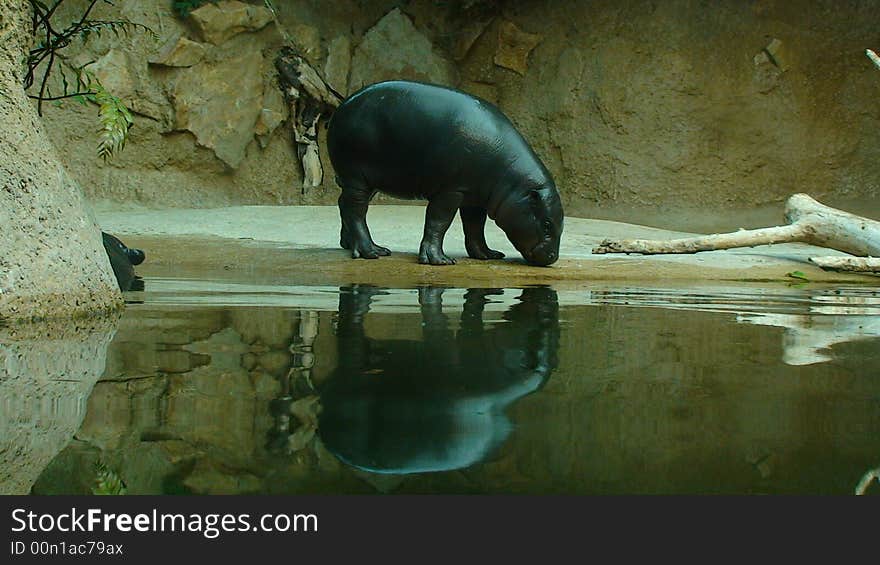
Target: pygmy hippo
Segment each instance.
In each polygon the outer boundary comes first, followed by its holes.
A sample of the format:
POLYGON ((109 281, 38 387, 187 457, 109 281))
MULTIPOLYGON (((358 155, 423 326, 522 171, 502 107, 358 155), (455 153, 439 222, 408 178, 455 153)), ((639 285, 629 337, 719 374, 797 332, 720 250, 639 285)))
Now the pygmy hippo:
POLYGON ((118 284, 121 291, 138 290, 143 290, 143 281, 136 275, 133 267, 142 263, 145 258, 145 253, 139 249, 128 248, 121 240, 110 234, 102 232, 103 244, 118 284))
POLYGON ((342 221, 340 245, 352 251, 352 257, 374 258, 391 252, 373 241, 366 222, 367 207, 377 190, 399 198, 428 200, 423 238, 420 246, 419 263, 445 266, 456 262, 443 252, 443 240, 457 210, 461 216, 468 256, 478 259, 499 259, 505 255, 488 247, 484 235, 486 217, 493 219, 528 263, 545 266, 557 261, 563 224, 563 209, 557 188, 548 170, 510 121, 492 104, 458 90, 416 82, 390 81, 367 86, 344 101, 331 118, 328 133, 328 150, 342 192, 338 202, 342 221))

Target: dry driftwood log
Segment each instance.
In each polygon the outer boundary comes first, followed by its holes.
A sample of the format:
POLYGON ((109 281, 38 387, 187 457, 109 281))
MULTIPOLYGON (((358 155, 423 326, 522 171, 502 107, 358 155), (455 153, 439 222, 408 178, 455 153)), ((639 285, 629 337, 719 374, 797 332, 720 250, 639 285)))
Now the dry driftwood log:
POLYGON ((827 257, 813 257, 809 260, 821 268, 828 270, 880 274, 880 258, 874 257, 857 257, 835 256, 829 256, 827 257))
POLYGON ((676 253, 688 253, 781 243, 800 242, 837 250, 857 256, 852 258, 842 257, 819 257, 810 259, 822 268, 835 268, 836 263, 848 270, 863 272, 880 272, 880 260, 873 258, 880 255, 880 222, 852 214, 823 205, 805 194, 794 194, 786 203, 785 218, 789 225, 669 240, 605 240, 592 251, 597 254, 613 253, 665 254, 676 253))
POLYGON ((343 97, 329 86, 308 62, 291 47, 282 47, 274 63, 278 72, 279 85, 290 110, 294 140, 303 170, 303 193, 310 189, 321 185, 323 178, 323 170, 320 160, 317 142, 317 125, 322 114, 330 112, 339 105, 343 97))

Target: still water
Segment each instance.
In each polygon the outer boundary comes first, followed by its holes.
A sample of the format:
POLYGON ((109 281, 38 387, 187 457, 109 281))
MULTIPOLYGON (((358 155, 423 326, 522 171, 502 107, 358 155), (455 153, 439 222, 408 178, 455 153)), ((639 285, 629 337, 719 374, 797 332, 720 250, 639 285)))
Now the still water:
POLYGON ((0 398, 4 412, 4 489, 38 493, 91 493, 99 469, 109 469, 131 493, 853 493, 859 486, 871 495, 880 491, 869 473, 880 465, 880 293, 870 288, 753 287, 647 288, 620 286, 566 290, 543 287, 497 289, 336 287, 268 287, 210 281, 147 279, 145 292, 129 293, 125 315, 111 328, 83 328, 87 338, 71 335, 0 339, 0 398))

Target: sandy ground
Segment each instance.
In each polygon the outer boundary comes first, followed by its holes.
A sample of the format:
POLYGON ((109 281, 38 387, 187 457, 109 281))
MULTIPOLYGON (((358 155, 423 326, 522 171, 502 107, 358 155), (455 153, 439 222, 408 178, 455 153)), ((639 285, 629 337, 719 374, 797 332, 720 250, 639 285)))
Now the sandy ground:
POLYGON ((527 266, 500 230, 489 221, 486 238, 490 246, 507 254, 505 260, 485 262, 467 258, 458 217, 447 235, 444 248, 459 264, 441 267, 418 265, 416 256, 422 232, 424 211, 422 206, 371 206, 367 217, 375 242, 392 249, 393 255, 375 260, 354 260, 338 246, 339 216, 335 206, 309 206, 279 207, 249 206, 212 209, 132 210, 99 210, 97 216, 103 230, 122 237, 129 246, 144 248, 149 259, 137 271, 147 276, 227 274, 234 272, 304 284, 369 283, 388 286, 422 284, 509 286, 519 284, 574 283, 592 281, 696 281, 804 282, 788 275, 798 270, 811 282, 879 283, 880 279, 872 276, 825 272, 808 262, 810 256, 843 254, 803 244, 787 244, 685 255, 645 256, 617 254, 592 255, 591 248, 605 238, 673 238, 687 234, 637 225, 609 221, 567 218, 558 262, 548 268, 527 266))

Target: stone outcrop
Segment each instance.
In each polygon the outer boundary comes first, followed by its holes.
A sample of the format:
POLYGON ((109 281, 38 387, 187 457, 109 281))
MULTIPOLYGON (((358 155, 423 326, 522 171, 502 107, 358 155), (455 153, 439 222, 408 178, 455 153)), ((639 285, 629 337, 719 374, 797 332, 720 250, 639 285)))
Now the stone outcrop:
POLYGON ((93 72, 105 88, 123 101, 129 109, 139 114, 167 124, 171 119, 171 111, 167 100, 158 87, 150 81, 143 78, 147 76, 147 61, 133 58, 128 52, 120 48, 113 48, 87 68, 93 72))
POLYGON ((515 71, 521 75, 525 75, 528 67, 528 57, 531 52, 544 38, 539 34, 532 34, 519 29, 513 22, 503 21, 498 28, 498 47, 493 60, 496 65, 515 71))
POLYGON ((43 124, 23 90, 21 61, 29 40, 30 16, 27 2, 20 0, 0 0, 0 44, 4 45, 0 52, 0 327, 4 320, 30 320, 92 315, 121 307, 122 300, 102 243, 101 235, 78 186, 66 172, 43 129, 43 124))
POLYGON ((260 51, 249 51, 239 56, 215 63, 206 63, 185 69, 176 83, 173 99, 176 116, 176 128, 188 130, 195 135, 199 145, 212 149, 218 158, 232 168, 238 167, 245 156, 245 149, 253 139, 256 124, 263 108, 262 99, 263 80, 261 76, 263 61, 260 51))
POLYGON ((394 9, 385 16, 371 29, 366 33, 363 39, 355 49, 351 65, 351 73, 348 91, 353 92, 369 84, 391 79, 409 79, 448 85, 454 85, 456 81, 454 68, 446 59, 434 51, 432 43, 426 36, 416 29, 411 20, 398 9, 394 9))
POLYGON ((240 33, 256 31, 266 26, 272 19, 271 13, 266 7, 248 4, 232 0, 205 4, 190 13, 190 17, 198 31, 207 42, 217 45, 240 33))
POLYGON ((264 93, 262 105, 254 131, 260 143, 261 147, 265 148, 268 144, 271 138, 272 133, 283 123, 287 120, 289 113, 288 107, 285 103, 280 90, 272 84, 266 84, 264 88, 264 93))
POLYGON ((324 78, 329 86, 342 96, 348 95, 348 80, 351 67, 351 39, 347 36, 338 36, 331 41, 328 48, 328 54, 324 69, 324 78))
POLYGON ((176 36, 167 41, 164 45, 156 54, 149 58, 149 63, 171 67, 190 67, 200 62, 205 56, 207 50, 204 44, 194 41, 182 36, 176 36))

